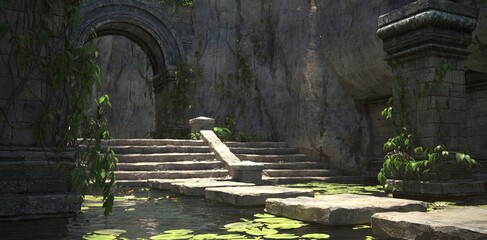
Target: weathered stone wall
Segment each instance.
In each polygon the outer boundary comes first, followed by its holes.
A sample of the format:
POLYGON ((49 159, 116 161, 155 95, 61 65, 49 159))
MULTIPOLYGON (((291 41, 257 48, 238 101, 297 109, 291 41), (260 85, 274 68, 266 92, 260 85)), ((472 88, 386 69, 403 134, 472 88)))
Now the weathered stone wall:
POLYGON ((383 98, 391 94, 391 72, 385 61, 381 43, 376 35, 377 18, 386 8, 380 2, 344 1, 195 1, 193 12, 194 30, 193 47, 188 58, 202 68, 203 75, 194 94, 193 116, 204 115, 211 117, 229 115, 235 118, 239 128, 255 135, 264 134, 275 140, 286 141, 324 160, 329 160, 330 166, 348 173, 358 173, 365 165, 370 138, 370 131, 365 105, 357 100, 383 98), (238 98, 238 94, 246 89, 250 92, 249 97, 238 98), (251 76, 246 79, 244 75, 248 69, 251 76))
MULTIPOLYGON (((152 87, 152 68, 144 51, 134 42, 122 36, 105 36, 93 40, 99 52, 99 56, 98 63, 100 67, 101 73, 100 77, 102 84, 98 89, 94 89, 98 96, 108 93, 112 104, 111 108, 105 110, 105 116, 108 123, 111 136, 115 138, 138 138, 149 137, 151 132, 155 130, 155 116, 154 95, 152 87)), ((96 110, 96 105, 91 108, 96 110)))

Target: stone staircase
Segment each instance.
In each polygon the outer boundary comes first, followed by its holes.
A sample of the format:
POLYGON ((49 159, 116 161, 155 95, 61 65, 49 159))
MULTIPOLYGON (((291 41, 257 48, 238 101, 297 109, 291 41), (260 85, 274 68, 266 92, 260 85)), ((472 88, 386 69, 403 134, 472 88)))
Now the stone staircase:
POLYGON ((297 148, 288 147, 285 142, 226 142, 226 144, 235 155, 243 161, 251 161, 265 164, 264 165, 263 176, 263 181, 275 184, 290 183, 327 180, 331 177, 339 175, 339 172, 327 169, 325 162, 314 160, 304 154, 300 153, 297 148))
POLYGON ((147 179, 177 179, 200 178, 223 178, 228 177, 228 171, 222 168, 223 166, 221 162, 216 160, 214 154, 210 152, 209 148, 203 141, 191 140, 148 139, 112 139, 109 143, 119 160, 118 169, 115 173, 117 186, 147 186, 147 179))

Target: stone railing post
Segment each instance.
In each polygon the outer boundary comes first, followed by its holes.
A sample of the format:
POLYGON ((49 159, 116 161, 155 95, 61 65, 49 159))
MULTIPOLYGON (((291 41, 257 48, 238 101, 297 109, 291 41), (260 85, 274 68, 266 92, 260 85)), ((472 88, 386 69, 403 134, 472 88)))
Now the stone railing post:
POLYGON ((396 76, 393 92, 395 122, 402 126, 408 126, 415 135, 419 144, 423 146, 434 146, 440 143, 453 150, 466 150, 466 109, 465 86, 465 59, 470 53, 467 48, 471 41, 471 34, 476 26, 478 12, 474 1, 428 0, 418 0, 380 16, 377 34, 383 41, 383 46, 387 55, 386 59, 394 69, 396 76))
POLYGON ((233 180, 241 182, 254 183, 259 183, 262 179, 263 164, 249 161, 242 161, 236 156, 231 151, 217 136, 213 131, 215 120, 211 118, 203 117, 197 117, 199 118, 190 119, 189 122, 192 133, 201 133, 202 139, 209 145, 210 149, 215 155, 218 160, 223 162, 233 180))

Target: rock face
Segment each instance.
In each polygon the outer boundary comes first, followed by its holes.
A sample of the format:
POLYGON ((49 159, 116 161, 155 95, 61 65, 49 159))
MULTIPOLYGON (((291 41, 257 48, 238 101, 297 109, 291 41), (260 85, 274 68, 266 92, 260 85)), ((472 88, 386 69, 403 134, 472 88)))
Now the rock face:
POLYGON ((329 160, 331 167, 346 173, 358 173, 365 165, 365 155, 369 142, 369 130, 363 104, 356 100, 383 98, 391 94, 391 72, 385 61, 381 43, 376 36, 377 17, 387 10, 382 2, 370 2, 351 0, 335 2, 323 1, 272 1, 260 0, 250 1, 230 0, 226 1, 194 1, 193 15, 194 35, 192 50, 188 55, 191 62, 203 70, 203 74, 194 93, 192 116, 204 115, 212 117, 228 115, 236 121, 238 128, 250 135, 265 135, 274 140, 286 141, 324 160, 329 160))
POLYGON ((471 240, 478 239, 487 239, 487 209, 476 207, 466 207, 460 208, 441 210, 426 213, 416 212, 403 213, 395 212, 377 213, 372 216, 372 225, 374 233, 377 237, 381 237, 399 239, 429 239, 433 240, 440 239, 467 239, 471 240))
MULTIPOLYGON (((104 111, 107 119, 111 135, 115 138, 137 138, 148 137, 151 131, 154 131, 155 125, 155 112, 154 99, 152 87, 152 69, 147 57, 143 51, 138 45, 127 38, 114 35, 116 36, 105 36, 95 39, 94 42, 99 52, 99 56, 98 63, 100 67, 102 86, 93 91, 99 96, 109 94, 112 107, 104 111)), ((97 108, 93 105, 92 109, 97 108)))
POLYGON ((415 211, 426 211, 426 203, 418 201, 380 197, 368 196, 352 194, 339 194, 337 195, 328 195, 318 196, 314 198, 303 197, 284 199, 268 199, 266 202, 266 209, 269 213, 286 217, 310 222, 314 222, 327 225, 342 225, 365 224, 369 224, 371 216, 375 213, 381 212, 394 211, 406 212, 415 211))

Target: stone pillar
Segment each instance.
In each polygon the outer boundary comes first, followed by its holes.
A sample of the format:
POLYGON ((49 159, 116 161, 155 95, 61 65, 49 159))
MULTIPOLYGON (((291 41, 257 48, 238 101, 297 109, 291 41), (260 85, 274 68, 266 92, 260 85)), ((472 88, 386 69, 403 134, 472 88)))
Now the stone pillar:
POLYGON ((383 41, 383 47, 387 54, 386 60, 390 63, 394 70, 396 75, 393 92, 394 104, 394 121, 399 126, 408 126, 416 138, 418 144, 426 147, 441 144, 452 150, 466 150, 466 110, 465 87, 465 59, 470 53, 467 48, 471 41, 471 32, 476 28, 478 11, 474 1, 428 0, 417 0, 379 17, 379 28, 377 34, 383 41))
POLYGON ((192 133, 199 133, 201 129, 202 130, 213 130, 215 122, 215 119, 201 116, 193 119, 190 119, 189 122, 190 128, 192 133))

